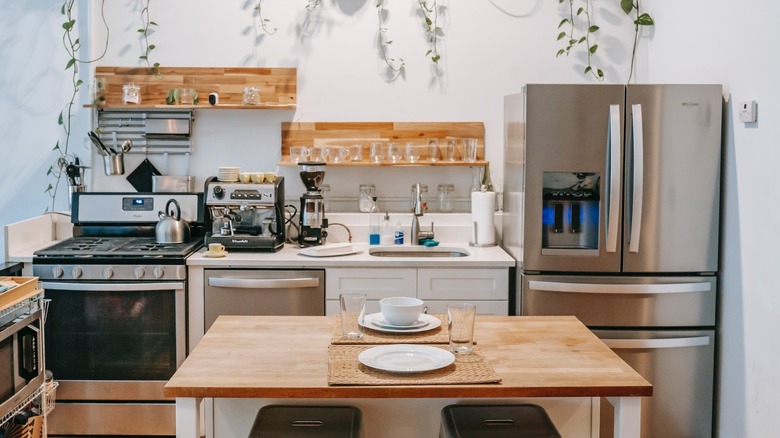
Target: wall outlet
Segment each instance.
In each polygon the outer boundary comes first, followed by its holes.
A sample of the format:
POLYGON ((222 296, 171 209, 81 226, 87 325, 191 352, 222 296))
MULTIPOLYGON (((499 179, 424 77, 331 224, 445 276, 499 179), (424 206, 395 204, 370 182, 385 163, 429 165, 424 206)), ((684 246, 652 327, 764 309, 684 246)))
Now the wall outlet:
POLYGON ((740 102, 739 107, 739 121, 745 123, 755 123, 757 120, 757 113, 756 115, 757 107, 757 102, 753 100, 754 101, 746 101, 740 102))

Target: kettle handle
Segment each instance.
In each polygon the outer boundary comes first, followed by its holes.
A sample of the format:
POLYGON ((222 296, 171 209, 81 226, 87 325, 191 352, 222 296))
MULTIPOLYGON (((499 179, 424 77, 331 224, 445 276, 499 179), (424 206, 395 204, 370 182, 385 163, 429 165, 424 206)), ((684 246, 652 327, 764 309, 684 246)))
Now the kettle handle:
POLYGON ((166 212, 177 221, 181 219, 181 209, 179 204, 177 200, 173 198, 172 198, 167 202, 166 207, 166 212), (175 206, 175 216, 174 218, 174 213, 170 210, 170 206, 172 202, 175 206))

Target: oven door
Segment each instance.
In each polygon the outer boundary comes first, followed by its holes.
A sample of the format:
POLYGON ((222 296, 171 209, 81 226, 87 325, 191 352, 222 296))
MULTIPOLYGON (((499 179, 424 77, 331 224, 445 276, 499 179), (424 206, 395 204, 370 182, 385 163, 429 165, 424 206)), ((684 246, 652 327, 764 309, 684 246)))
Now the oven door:
POLYGON ((50 433, 67 435, 118 434, 142 435, 159 433, 161 428, 167 432, 174 428, 174 400, 163 396, 163 387, 184 359, 186 353, 185 282, 120 282, 41 282, 47 297, 52 300, 45 325, 46 365, 60 383, 57 396, 58 406, 49 419, 50 433), (138 422, 137 418, 154 418, 158 420, 138 422))

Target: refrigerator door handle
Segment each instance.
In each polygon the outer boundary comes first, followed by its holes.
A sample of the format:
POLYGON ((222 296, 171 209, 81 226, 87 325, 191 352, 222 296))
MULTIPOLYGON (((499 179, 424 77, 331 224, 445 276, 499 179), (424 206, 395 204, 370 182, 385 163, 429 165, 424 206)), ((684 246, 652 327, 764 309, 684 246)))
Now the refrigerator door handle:
POLYGON ((709 345, 711 341, 709 336, 699 336, 695 337, 668 338, 646 339, 601 339, 610 349, 650 349, 673 348, 679 348, 703 346, 709 345))
POLYGON ((608 207, 606 246, 606 252, 613 253, 617 251, 617 240, 619 229, 619 210, 621 195, 620 172, 621 165, 620 152, 620 144, 621 140, 620 127, 620 105, 610 105, 608 153, 609 155, 608 207))
POLYGON ((633 294, 656 294, 679 293, 710 292, 712 288, 711 283, 707 282, 674 283, 654 284, 603 284, 539 281, 529 281, 529 288, 532 290, 552 292, 579 293, 614 294, 632 295, 633 294))
POLYGON ((630 224, 631 230, 630 229, 629 253, 638 253, 640 240, 643 203, 643 160, 644 156, 643 145, 643 125, 642 108, 641 104, 634 104, 632 107, 632 126, 633 166, 633 185, 632 204, 630 224))

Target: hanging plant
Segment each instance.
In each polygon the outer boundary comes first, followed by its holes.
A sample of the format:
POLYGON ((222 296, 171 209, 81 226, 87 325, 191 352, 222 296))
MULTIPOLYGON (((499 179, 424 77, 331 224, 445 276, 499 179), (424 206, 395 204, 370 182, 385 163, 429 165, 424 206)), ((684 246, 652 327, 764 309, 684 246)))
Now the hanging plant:
MULTIPOLYGON (((567 0, 569 3, 569 12, 567 17, 565 17, 559 22, 558 29, 566 27, 569 31, 561 31, 557 37, 558 41, 564 40, 566 45, 557 52, 556 57, 563 55, 568 56, 573 48, 579 45, 583 45, 586 49, 587 59, 587 65, 583 72, 586 75, 590 74, 600 81, 604 79, 604 74, 601 68, 594 67, 592 61, 598 49, 598 45, 595 41, 594 34, 599 31, 599 26, 593 24, 590 9, 590 0, 583 0, 584 5, 578 8, 575 14, 574 0, 567 0), (581 37, 577 32, 579 28, 576 24, 577 19, 584 22, 584 33, 581 37)), ((558 4, 562 4, 565 0, 558 0, 558 4)))
POLYGON ((109 28, 104 15, 105 0, 101 1, 100 14, 106 33, 105 46, 101 54, 94 59, 79 59, 78 54, 81 44, 76 31, 76 22, 73 9, 75 5, 75 0, 65 0, 60 8, 65 20, 61 26, 63 30, 63 45, 68 55, 68 60, 65 67, 65 71, 71 70, 71 82, 72 90, 68 101, 58 115, 57 123, 64 133, 64 141, 57 140, 52 150, 58 153, 56 160, 48 169, 46 175, 54 178, 54 183, 48 183, 45 192, 51 197, 51 204, 45 211, 54 210, 56 198, 61 179, 68 165, 80 165, 78 157, 74 154, 69 153, 72 130, 72 122, 74 107, 83 81, 79 77, 78 64, 87 64, 98 61, 104 57, 108 49, 109 28))
POLYGON ((384 6, 384 0, 377 0, 376 6, 378 18, 378 41, 381 55, 394 79, 399 75, 402 74, 405 68, 405 61, 401 58, 393 58, 388 55, 389 47, 394 41, 390 39, 387 39, 385 21, 388 14, 384 6))
POLYGON ((437 0, 432 0, 430 7, 427 0, 417 0, 424 19, 426 36, 430 49, 426 52, 426 56, 430 56, 432 62, 437 63, 441 58, 441 57, 438 51, 438 38, 444 35, 443 29, 437 25, 439 13, 439 9, 437 5, 437 0))
POLYGON ((150 0, 143 0, 144 2, 141 12, 141 18, 143 26, 136 31, 142 35, 142 55, 138 58, 146 63, 149 70, 158 75, 160 64, 159 62, 152 63, 150 60, 150 54, 157 46, 149 43, 149 34, 153 31, 152 27, 157 25, 157 23, 151 20, 149 10, 150 0))
POLYGON ((308 5, 307 3, 306 9, 310 12, 314 11, 321 3, 322 0, 308 0, 308 5))
MULTIPOLYGON (((599 31, 599 26, 593 23, 590 0, 558 0, 558 4, 568 1, 569 5, 568 12, 558 24, 558 29, 566 29, 559 32, 557 36, 558 41, 564 40, 565 46, 557 51, 556 57, 569 54, 576 46, 582 46, 586 49, 587 63, 583 73, 592 75, 599 80, 604 80, 603 70, 594 66, 593 61, 599 47, 593 35, 599 31), (575 1, 579 1, 583 4, 575 9, 575 1)), ((620 7, 626 15, 635 14, 634 22, 634 34, 630 68, 627 83, 631 80, 634 69, 640 26, 654 26, 654 21, 649 14, 641 12, 640 5, 640 0, 619 0, 620 7)))
MULTIPOLYGON (((259 18, 261 28, 266 34, 270 35, 274 34, 277 30, 276 26, 271 30, 269 26, 270 24, 270 20, 263 17, 262 8, 264 0, 258 0, 256 5, 254 9, 259 18)), ((311 5, 311 0, 310 0, 307 10, 311 5)), ((310 9, 310 11, 314 9, 316 5, 310 9)))
POLYGON ((634 26, 634 37, 629 75, 627 82, 628 84, 631 80, 633 74, 637 48, 640 26, 654 26, 654 20, 649 14, 640 12, 640 0, 636 0, 636 4, 631 0, 620 0, 621 9, 629 16, 633 12, 635 13, 634 26))

